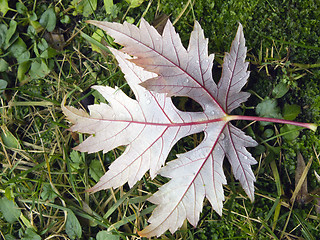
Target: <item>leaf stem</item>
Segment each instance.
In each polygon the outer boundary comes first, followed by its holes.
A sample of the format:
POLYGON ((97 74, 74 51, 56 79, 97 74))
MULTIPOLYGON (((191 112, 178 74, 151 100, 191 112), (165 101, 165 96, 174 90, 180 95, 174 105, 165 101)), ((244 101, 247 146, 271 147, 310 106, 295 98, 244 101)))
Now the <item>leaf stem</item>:
POLYGON ((233 115, 229 115, 225 117, 225 121, 240 120, 259 121, 270 122, 284 124, 288 124, 292 125, 299 126, 310 129, 314 131, 318 130, 317 129, 317 125, 313 123, 305 123, 288 120, 282 119, 271 118, 263 117, 251 116, 233 115))

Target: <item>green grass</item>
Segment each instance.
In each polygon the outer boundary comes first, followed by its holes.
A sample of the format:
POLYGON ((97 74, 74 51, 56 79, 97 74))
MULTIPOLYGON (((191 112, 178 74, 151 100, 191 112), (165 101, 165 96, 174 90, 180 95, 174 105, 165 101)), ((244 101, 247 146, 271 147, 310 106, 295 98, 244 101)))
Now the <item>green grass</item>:
MULTIPOLYGON (((7 12, 0 20, 0 80, 0 89, 0 111, 1 120, 0 151, 0 234, 3 239, 139 239, 137 232, 145 226, 154 206, 145 199, 167 180, 161 177, 151 180, 147 175, 131 189, 126 185, 117 189, 90 194, 84 191, 96 183, 114 159, 122 153, 123 147, 107 153, 84 154, 71 149, 87 136, 69 133, 69 125, 61 111, 60 105, 64 97, 70 93, 70 104, 78 106, 84 103, 79 100, 91 101, 91 95, 98 101, 104 101, 97 93, 90 90, 90 86, 97 84, 122 87, 128 94, 132 95, 113 57, 102 44, 116 46, 108 36, 92 37, 95 28, 84 23, 88 19, 119 21, 127 20, 137 23, 143 15, 151 23, 160 12, 169 15, 184 43, 188 42, 193 20, 199 20, 210 40, 210 49, 218 55, 213 70, 219 73, 221 60, 234 36, 238 20, 243 23, 248 46, 251 75, 247 88, 253 94, 248 103, 238 110, 237 114, 254 115, 258 103, 268 98, 276 102, 278 107, 268 106, 273 113, 284 114, 289 105, 299 105, 301 109, 296 119, 300 121, 320 123, 320 85, 319 52, 320 42, 319 18, 320 6, 314 1, 287 1, 283 4, 263 1, 206 1, 146 1, 136 8, 130 8, 126 1, 120 1, 107 9, 100 0, 95 10, 94 1, 82 1, 90 4, 76 4, 77 1, 35 1, 23 0, 18 3, 9 0, 7 12), (52 27, 60 31, 46 38, 45 29, 52 27), (56 21, 50 12, 44 12, 51 7, 56 14, 56 21), (92 51, 92 43, 100 47, 100 52, 92 51), (65 45, 63 49, 54 50, 58 43, 65 45), (287 88, 288 92, 280 97, 279 93, 287 88)), ((236 124, 255 137, 261 146, 250 150, 259 163, 253 168, 257 179, 255 201, 251 203, 239 184, 232 176, 230 166, 226 163, 224 168, 229 183, 224 187, 226 198, 222 217, 217 216, 206 199, 197 229, 186 223, 173 235, 168 232, 161 239, 299 239, 319 239, 319 215, 316 211, 316 204, 319 199, 319 185, 313 171, 320 173, 319 155, 320 151, 319 132, 301 131, 299 136, 292 135, 295 131, 276 125, 251 124, 240 122, 236 124), (311 168, 303 175, 308 181, 308 190, 311 195, 307 203, 291 204, 290 199, 295 189, 296 155, 299 150, 311 168)), ((176 152, 182 152, 197 144, 202 136, 191 136, 180 141, 170 154, 170 159, 174 158, 176 152)), ((0 6, 1 15, 6 11, 6 6, 0 6)))

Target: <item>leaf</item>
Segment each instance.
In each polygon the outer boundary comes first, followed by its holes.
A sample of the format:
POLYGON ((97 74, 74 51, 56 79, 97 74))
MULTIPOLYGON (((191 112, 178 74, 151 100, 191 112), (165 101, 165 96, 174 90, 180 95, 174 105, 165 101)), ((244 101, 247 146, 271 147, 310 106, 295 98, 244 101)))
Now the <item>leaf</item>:
MULTIPOLYGON (((281 109, 278 107, 276 99, 271 99, 267 98, 262 101, 262 102, 258 104, 256 108, 256 112, 259 116, 264 117, 277 118, 281 118, 281 109)), ((260 122, 261 125, 264 126, 269 124, 269 122, 260 122)))
POLYGON ((296 126, 291 125, 286 125, 288 124, 284 125, 284 126, 280 128, 280 133, 285 135, 282 135, 284 136, 282 137, 288 141, 291 141, 298 137, 300 133, 299 130, 301 130, 301 128, 296 126))
MULTIPOLYGON (((121 89, 102 86, 93 86, 105 99, 109 104, 102 103, 89 106, 89 112, 69 106, 65 106, 65 98, 61 106, 64 113, 73 124, 69 130, 91 135, 74 149, 90 153, 101 151, 105 153, 120 146, 126 146, 124 153, 110 165, 109 169, 96 185, 87 191, 94 192, 105 189, 118 187, 128 182, 131 188, 148 170, 152 179, 158 174, 172 179, 147 200, 157 205, 149 220, 150 224, 138 234, 145 237, 159 236, 169 229, 172 233, 181 227, 186 218, 195 227, 198 222, 204 198, 207 198, 216 212, 221 215, 224 201, 223 184, 227 184, 223 169, 223 161, 226 156, 232 167, 233 174, 253 202, 255 177, 250 166, 257 162, 245 148, 257 146, 256 141, 231 124, 231 120, 271 120, 259 117, 227 115, 249 98, 249 93, 241 92, 241 88, 246 84, 249 74, 247 70, 245 41, 241 24, 240 24, 234 41, 231 46, 230 53, 226 53, 220 82, 217 86, 212 77, 213 54, 208 55, 208 42, 198 22, 196 22, 190 38, 189 46, 186 50, 169 19, 161 35, 142 18, 139 28, 127 22, 123 24, 94 21, 88 21, 104 30, 120 44, 124 46, 121 51, 109 48, 118 62, 128 84, 135 95, 135 99, 128 97, 121 89), (176 159, 163 166, 171 149, 181 138, 198 132, 204 132, 204 137, 201 143, 192 150, 182 154, 178 154, 176 159), (182 96, 191 98, 199 103, 204 111, 201 112, 183 112, 177 109, 172 102, 171 96, 182 96)), ((299 124, 315 130, 315 124, 299 124)), ((277 120, 281 124, 285 120, 277 120)))
POLYGON ((19 37, 9 49, 9 50, 13 56, 17 59, 18 63, 20 64, 29 60, 30 58, 30 53, 24 41, 19 37))
POLYGON ((162 36, 143 19, 139 28, 127 23, 122 24, 91 21, 116 39, 115 41, 125 46, 122 50, 138 58, 133 59, 117 50, 111 49, 125 75, 127 81, 136 96, 136 100, 127 97, 121 90, 99 86, 93 87, 105 97, 109 104, 89 105, 90 115, 82 110, 77 110, 71 107, 62 107, 70 122, 76 123, 70 130, 92 134, 88 139, 74 149, 86 152, 109 151, 118 146, 127 145, 125 152, 111 164, 108 171, 90 191, 96 191, 113 187, 118 187, 127 182, 131 188, 149 170, 152 178, 156 176, 174 144, 184 136, 204 131, 205 137, 201 144, 191 151, 178 155, 177 159, 160 170, 159 174, 173 179, 166 184, 153 196, 148 200, 158 205, 149 221, 152 224, 139 234, 148 237, 161 234, 168 228, 172 233, 178 229, 186 218, 195 226, 198 222, 203 200, 207 197, 215 210, 221 215, 224 197, 222 185, 227 183, 223 173, 222 164, 224 157, 227 156, 233 168, 233 172, 250 198, 254 198, 254 184, 255 178, 250 166, 256 162, 244 147, 255 146, 256 142, 224 119, 227 114, 248 98, 249 94, 240 92, 239 88, 245 84, 249 74, 246 70, 244 41, 241 24, 231 48, 231 53, 226 55, 226 63, 222 75, 222 83, 217 87, 212 78, 212 70, 213 55, 208 56, 207 43, 200 25, 196 22, 187 51, 184 47, 169 20, 162 36), (204 112, 182 112, 175 108, 171 100, 167 95, 187 96, 197 101, 203 108, 204 112), (144 66, 144 70, 136 65, 144 66), (229 94, 222 94, 225 90, 229 94))
MULTIPOLYGON (((98 42, 101 43, 101 41, 103 38, 103 33, 101 29, 99 29, 93 33, 92 38, 98 42)), ((95 44, 90 42, 92 50, 93 51, 95 51, 101 53, 101 48, 100 48, 95 44)))
POLYGON ((112 9, 114 5, 113 2, 113 0, 104 0, 104 4, 105 10, 107 14, 111 14, 112 13, 112 9))
POLYGON ((0 199, 0 210, 2 214, 8 223, 13 223, 18 220, 20 215, 21 215, 21 211, 18 207, 14 201, 9 200, 5 197, 4 197, 0 199))
POLYGON ((5 48, 7 48, 16 40, 18 35, 17 36, 16 29, 18 24, 15 20, 11 19, 9 26, 9 28, 6 32, 5 44, 5 48))
POLYGON ((9 234, 6 234, 4 238, 6 240, 16 240, 16 239, 13 235, 9 234))
POLYGON ((76 151, 72 151, 70 154, 70 160, 71 160, 70 164, 73 170, 74 169, 78 169, 76 170, 80 169, 81 165, 83 164, 83 160, 80 154, 76 151))
POLYGON ((89 168, 89 173, 92 178, 96 181, 100 181, 99 180, 102 176, 104 173, 99 160, 94 160, 92 161, 91 162, 89 168))
POLYGON ((45 201, 49 200, 50 201, 54 200, 57 196, 56 192, 54 190, 51 186, 52 185, 47 184, 46 183, 43 187, 42 191, 40 197, 41 195, 41 198, 45 201))
POLYGON ((96 239, 99 240, 106 240, 104 239, 113 240, 118 240, 121 238, 118 236, 114 235, 109 231, 101 231, 96 235, 96 239))
POLYGON ((26 72, 30 69, 31 63, 31 61, 25 61, 27 62, 23 62, 19 64, 17 73, 17 77, 20 82, 24 80, 27 76, 26 77, 26 72))
POLYGON ((22 240, 41 240, 41 237, 30 228, 27 228, 23 237, 22 240))
POLYGON ((8 70, 9 66, 9 65, 4 59, 0 59, 0 72, 4 72, 8 70))
POLYGON ((276 98, 280 98, 282 97, 288 92, 289 88, 290 87, 286 86, 288 85, 282 82, 280 82, 280 83, 276 85, 272 92, 272 95, 276 98))
POLYGON ((290 104, 285 104, 283 108, 283 115, 284 119, 291 120, 293 120, 300 114, 301 110, 300 106, 299 106, 295 104, 289 105, 290 104))
POLYGON ((1 48, 3 44, 4 44, 6 40, 7 26, 4 24, 0 24, 0 46, 1 48))
POLYGON ((0 0, 0 13, 1 11, 4 17, 5 15, 9 9, 8 4, 8 0, 0 0))
POLYGON ((42 78, 44 77, 50 73, 50 69, 49 68, 44 60, 40 60, 40 62, 37 60, 36 60, 32 62, 30 70, 30 75, 32 79, 37 79, 42 78))
POLYGON ((74 211, 68 210, 67 213, 68 213, 66 223, 65 229, 66 227, 66 232, 70 239, 81 239, 82 233, 82 229, 80 224, 77 218, 73 212, 74 211))
POLYGON ((27 8, 23 3, 19 2, 17 2, 16 5, 16 9, 18 13, 23 14, 27 13, 28 9, 27 8))
POLYGON ((4 125, 2 126, 1 127, 1 131, 0 135, 1 141, 2 142, 4 146, 9 147, 7 148, 19 149, 21 148, 20 144, 17 138, 9 131, 5 125, 4 125))
POLYGON ((74 0, 76 1, 71 2, 76 5, 75 6, 77 10, 78 11, 83 14, 83 16, 87 17, 93 13, 96 10, 97 6, 97 0, 81 0, 79 3, 79 0, 74 0))
POLYGON ((256 109, 256 113, 260 116, 265 117, 277 118, 281 118, 280 108, 278 107, 277 102, 275 99, 269 99, 267 98, 257 105, 256 109))
POLYGON ((144 1, 145 0, 125 0, 131 5, 128 7, 133 8, 135 8, 140 6, 144 1))
POLYGON ((55 12, 53 8, 48 8, 41 16, 39 22, 43 28, 44 27, 48 32, 52 32, 55 29, 56 25, 56 16, 55 12))
POLYGON ((0 79, 0 94, 5 90, 8 84, 7 81, 6 81, 2 79, 0 79))

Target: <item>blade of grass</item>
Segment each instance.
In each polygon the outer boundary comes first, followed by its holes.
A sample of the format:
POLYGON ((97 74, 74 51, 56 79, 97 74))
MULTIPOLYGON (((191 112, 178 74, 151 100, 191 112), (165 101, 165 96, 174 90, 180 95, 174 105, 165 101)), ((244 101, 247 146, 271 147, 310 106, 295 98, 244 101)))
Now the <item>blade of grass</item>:
POLYGON ((284 44, 291 45, 304 48, 308 49, 319 50, 320 50, 320 47, 311 46, 297 43, 292 42, 283 40, 279 40, 269 36, 265 35, 261 33, 256 30, 255 31, 256 33, 262 37, 273 41, 276 42, 278 42, 284 44))
POLYGON ((261 222, 261 223, 264 227, 269 233, 273 238, 274 239, 278 240, 278 237, 274 234, 273 230, 269 228, 268 224, 262 219, 259 218, 259 219, 261 222))
POLYGON ((140 184, 136 183, 131 189, 118 200, 117 201, 107 212, 103 217, 105 219, 106 219, 121 205, 131 194, 138 186, 140 184))
POLYGON ((295 200, 295 199, 301 188, 307 176, 309 170, 312 163, 313 157, 311 157, 308 162, 302 174, 294 191, 290 200, 293 204, 295 200))
POLYGON ((70 161, 71 161, 68 155, 67 154, 69 151, 68 152, 65 146, 63 146, 64 152, 64 159, 61 159, 61 160, 66 162, 67 166, 67 169, 69 174, 69 178, 72 188, 81 207, 82 207, 82 203, 81 198, 77 190, 77 188, 76 186, 74 177, 72 173, 72 169, 70 165, 70 161))
MULTIPOLYGON (((270 164, 274 177, 277 189, 277 192, 279 199, 282 194, 282 191, 281 182, 279 174, 275 161, 271 161, 270 164)), ((279 217, 281 208, 281 204, 277 204, 275 209, 273 221, 272 227, 272 231, 274 231, 275 228, 279 217)))
POLYGON ((296 213, 294 212, 293 214, 294 216, 298 221, 302 227, 302 230, 303 234, 307 240, 315 240, 315 239, 312 235, 312 234, 309 229, 313 228, 300 216, 296 213))
MULTIPOLYGON (((120 228, 122 226, 130 222, 134 221, 137 217, 137 215, 136 214, 132 214, 131 216, 125 217, 121 220, 114 224, 109 227, 108 230, 109 231, 120 228)), ((156 206, 153 205, 143 210, 139 213, 139 216, 144 216, 152 212, 156 206)))
POLYGON ((9 184, 18 182, 19 180, 20 182, 20 178, 24 177, 26 175, 43 167, 46 165, 46 164, 45 160, 44 162, 40 163, 29 169, 23 172, 12 178, 4 184, 9 184))
POLYGON ((103 50, 111 54, 110 50, 104 45, 102 44, 98 41, 94 39, 88 35, 82 32, 79 34, 90 43, 97 46, 98 47, 103 50))

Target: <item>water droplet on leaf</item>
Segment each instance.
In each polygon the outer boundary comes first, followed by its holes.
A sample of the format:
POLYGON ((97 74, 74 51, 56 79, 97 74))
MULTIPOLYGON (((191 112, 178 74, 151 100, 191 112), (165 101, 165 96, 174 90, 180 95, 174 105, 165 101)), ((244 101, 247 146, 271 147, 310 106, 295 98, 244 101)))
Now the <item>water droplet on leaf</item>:
POLYGON ((223 133, 221 133, 220 138, 220 140, 224 140, 225 138, 225 134, 223 133))

